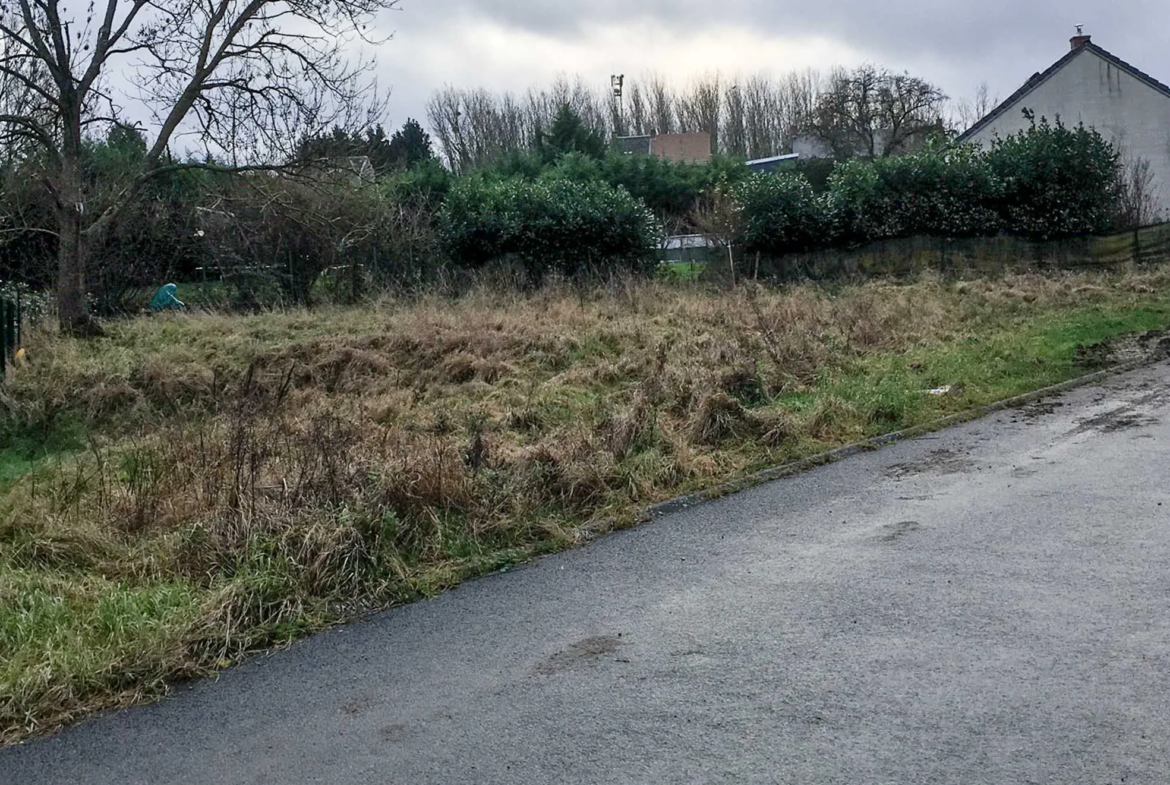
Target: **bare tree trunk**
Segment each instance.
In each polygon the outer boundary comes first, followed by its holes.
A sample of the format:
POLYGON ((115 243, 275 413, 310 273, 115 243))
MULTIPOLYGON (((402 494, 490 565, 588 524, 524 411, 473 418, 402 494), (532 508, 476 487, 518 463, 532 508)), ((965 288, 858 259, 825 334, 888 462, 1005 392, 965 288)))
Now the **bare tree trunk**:
POLYGON ((58 210, 58 227, 59 235, 57 297, 58 318, 61 330, 67 334, 82 335, 90 332, 92 326, 85 307, 85 276, 86 248, 80 225, 81 217, 75 204, 61 204, 58 210))
POLYGON ((62 147, 59 176, 56 189, 57 219, 59 234, 57 296, 58 319, 61 330, 67 334, 83 337, 100 333, 100 328, 86 311, 86 268, 88 243, 82 227, 84 200, 82 188, 80 115, 73 115, 74 122, 65 129, 66 138, 62 147))

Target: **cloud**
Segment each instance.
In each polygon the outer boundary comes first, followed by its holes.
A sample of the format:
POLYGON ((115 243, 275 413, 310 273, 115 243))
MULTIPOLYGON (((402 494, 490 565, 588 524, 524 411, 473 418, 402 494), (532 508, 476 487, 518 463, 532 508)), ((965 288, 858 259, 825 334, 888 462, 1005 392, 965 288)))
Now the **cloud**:
POLYGON ((444 86, 481 87, 491 90, 522 92, 531 86, 545 86, 559 75, 579 76, 600 90, 608 86, 610 74, 622 73, 633 79, 653 71, 680 85, 700 75, 717 71, 728 77, 763 71, 777 73, 862 60, 862 54, 830 39, 817 36, 803 36, 780 39, 745 26, 727 24, 692 30, 675 30, 646 19, 623 20, 620 24, 586 21, 565 36, 557 30, 519 28, 470 14, 448 19, 442 30, 415 31, 401 25, 394 40, 378 53, 381 82, 392 87, 391 105, 395 122, 407 116, 421 116, 427 96, 444 86))
MULTIPOLYGON (((808 2, 760 2, 756 0, 644 0, 633 5, 626 0, 593 0, 587 3, 550 3, 545 0, 444 0, 426 5, 424 0, 405 0, 404 14, 418 14, 422 26, 441 29, 450 18, 464 18, 567 40, 583 37, 593 27, 647 23, 667 33, 696 35, 727 27, 749 29, 770 38, 828 38, 851 48, 898 56, 981 57, 989 51, 1016 51, 1067 39, 1076 23, 1083 23, 1113 38, 1141 37, 1145 31, 1163 30, 1170 19, 1170 6, 1149 2, 1113 4, 1106 15, 1097 0, 989 0, 977 3, 956 0, 928 3, 915 0, 808 2)), ((1161 47, 1155 35, 1147 35, 1149 52, 1161 47)))
POLYGON ((559 73, 578 75, 603 89, 611 73, 637 74, 653 70, 681 83, 712 70, 728 74, 852 65, 867 61, 914 73, 939 84, 954 97, 970 95, 979 83, 987 80, 993 93, 1005 96, 1065 53, 1076 23, 1084 23, 1096 42, 1164 81, 1170 81, 1170 53, 1160 41, 1160 31, 1170 25, 1170 4, 1146 2, 1104 6, 1088 0, 987 0, 977 3, 948 0, 927 5, 917 0, 764 3, 757 0, 646 0, 635 5, 625 0, 594 0, 588 3, 563 4, 535 0, 403 0, 402 10, 386 16, 383 27, 396 30, 395 39, 378 50, 381 83, 393 86, 392 121, 423 116, 426 97, 445 85, 519 91, 547 83, 559 73))

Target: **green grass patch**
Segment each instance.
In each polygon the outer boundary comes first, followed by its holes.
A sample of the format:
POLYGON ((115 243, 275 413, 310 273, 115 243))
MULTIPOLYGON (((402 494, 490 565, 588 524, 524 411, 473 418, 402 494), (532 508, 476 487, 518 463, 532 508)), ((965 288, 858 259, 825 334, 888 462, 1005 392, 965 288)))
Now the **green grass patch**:
POLYGON ((679 283, 700 281, 707 267, 706 262, 672 262, 662 264, 659 268, 659 276, 662 281, 679 283))
POLYGON ((0 493, 19 478, 44 465, 53 458, 71 454, 84 448, 84 427, 75 421, 51 423, 48 429, 20 427, 10 423, 6 428, 0 423, 0 493))
POLYGON ((165 583, 134 587, 76 574, 6 568, 0 571, 0 711, 6 719, 5 736, 32 733, 90 713, 97 707, 159 695, 184 667, 186 642, 199 614, 201 598, 192 586, 165 583), (20 717, 20 709, 30 705, 43 706, 41 713, 20 717))
POLYGON ((1122 336, 1170 328, 1170 308, 1156 307, 1093 306, 1043 314, 1010 323, 987 333, 898 355, 878 355, 863 360, 842 373, 825 379, 819 394, 835 396, 853 403, 865 417, 865 436, 874 436, 923 424, 946 415, 1024 394, 1072 379, 1094 370, 1075 362, 1076 348, 1095 345, 1122 336), (952 392, 941 396, 930 393, 949 387, 952 392))

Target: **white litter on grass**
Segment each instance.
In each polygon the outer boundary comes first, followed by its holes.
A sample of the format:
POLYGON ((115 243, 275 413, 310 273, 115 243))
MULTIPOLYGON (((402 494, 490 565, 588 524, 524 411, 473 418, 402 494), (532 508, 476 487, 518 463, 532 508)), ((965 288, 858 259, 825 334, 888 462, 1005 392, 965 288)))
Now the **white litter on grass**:
POLYGON ((929 395, 941 397, 942 396, 949 395, 953 390, 953 386, 947 386, 925 391, 924 392, 929 395))

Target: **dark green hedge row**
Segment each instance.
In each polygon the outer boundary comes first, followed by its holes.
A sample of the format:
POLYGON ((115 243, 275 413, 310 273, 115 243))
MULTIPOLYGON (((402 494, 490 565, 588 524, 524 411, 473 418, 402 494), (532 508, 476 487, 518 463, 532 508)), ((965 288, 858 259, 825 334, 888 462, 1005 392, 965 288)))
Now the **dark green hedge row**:
POLYGON ((648 208, 624 189, 597 182, 575 182, 563 179, 542 180, 534 182, 518 179, 495 181, 469 177, 454 185, 438 215, 439 239, 448 257, 461 267, 477 267, 495 259, 513 257, 522 263, 531 281, 537 282, 550 272, 572 277, 586 272, 619 269, 642 272, 653 268, 661 235, 660 226, 648 208))
POLYGON ((744 250, 774 256, 823 248, 853 245, 878 240, 924 235, 951 237, 991 236, 1001 233, 1042 240, 1106 231, 1113 226, 1119 205, 1118 153, 1095 131, 1042 120, 1014 136, 998 139, 986 150, 968 145, 933 145, 920 153, 871 161, 857 159, 838 163, 829 179, 827 192, 818 194, 801 174, 755 175, 732 190, 741 211, 739 241, 744 250))
MULTIPOLYGON (((447 265, 471 270, 503 258, 520 263, 533 283, 552 273, 572 277, 589 272, 652 270, 662 234, 717 230, 741 250, 770 257, 910 236, 974 237, 1007 234, 1033 239, 1051 239, 1107 231, 1118 216, 1120 180, 1117 152, 1097 132, 1041 119, 1023 132, 997 141, 986 150, 941 142, 910 156, 839 162, 822 186, 811 184, 801 171, 752 176, 742 162, 719 158, 706 165, 674 164, 649 156, 593 155, 570 149, 554 155, 517 154, 467 176, 456 177, 432 160, 361 184, 342 175, 315 182, 261 178, 234 181, 206 172, 181 172, 157 179, 90 260, 91 290, 103 311, 117 310, 159 282, 245 273, 270 277, 284 299, 307 300, 318 279, 328 274, 355 295, 372 282, 422 287, 447 265)), ((43 230, 52 228, 52 199, 29 172, 0 170, 0 228, 9 227, 0 250, 0 277, 49 286, 53 280, 55 239, 43 230)), ((113 138, 94 144, 88 174, 97 184, 132 169, 141 141, 113 138)))

